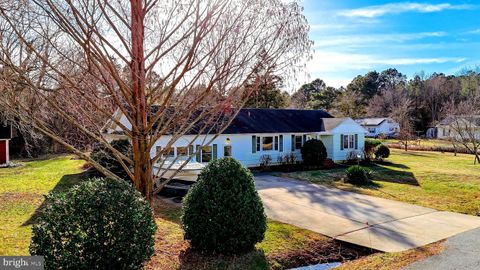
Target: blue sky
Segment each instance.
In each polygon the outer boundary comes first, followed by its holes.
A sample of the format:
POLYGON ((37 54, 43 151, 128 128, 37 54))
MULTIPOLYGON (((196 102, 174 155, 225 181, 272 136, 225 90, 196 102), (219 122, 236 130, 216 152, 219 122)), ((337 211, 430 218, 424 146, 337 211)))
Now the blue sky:
POLYGON ((480 64, 480 1, 411 1, 333 0, 303 0, 304 12, 311 26, 310 37, 315 42, 313 59, 306 66, 311 77, 306 81, 321 78, 329 85, 337 87, 347 85, 355 76, 373 70, 380 71, 390 67, 396 68, 410 78, 415 74, 423 71, 427 74, 442 72, 446 74, 457 74, 464 68, 474 68, 480 64))

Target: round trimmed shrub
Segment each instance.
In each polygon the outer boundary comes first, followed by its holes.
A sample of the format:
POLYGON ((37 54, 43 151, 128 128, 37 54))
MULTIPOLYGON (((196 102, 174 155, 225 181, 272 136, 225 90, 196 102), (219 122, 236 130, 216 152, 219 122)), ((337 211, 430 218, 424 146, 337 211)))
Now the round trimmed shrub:
POLYGON ((302 159, 305 165, 314 166, 321 166, 327 157, 327 152, 325 147, 322 141, 320 140, 315 139, 311 139, 311 140, 306 141, 301 149, 301 151, 302 159))
POLYGON ((150 206, 140 193, 130 186, 127 182, 109 179, 92 179, 72 188, 64 193, 50 194, 46 196, 45 206, 40 213, 36 223, 32 228, 33 235, 30 246, 30 254, 44 256, 46 269, 140 269, 146 261, 150 259, 154 252, 154 237, 156 226, 150 206))
MULTIPOLYGON (((116 175, 125 180, 131 180, 128 174, 122 166, 113 155, 111 150, 107 148, 102 144, 97 144, 92 151, 91 158, 104 167, 116 175)), ((133 154, 132 147, 130 141, 125 139, 115 140, 110 143, 112 147, 128 157, 133 158, 133 154)))
POLYGON ((254 249, 255 244, 263 240, 266 229, 266 218, 261 200, 255 188, 253 177, 250 171, 242 166, 239 162, 232 158, 223 158, 211 162, 202 170, 197 182, 189 191, 183 202, 182 226, 185 232, 185 239, 190 240, 192 248, 207 252, 228 254, 241 253, 254 249))
POLYGON ((379 140, 373 139, 366 139, 365 142, 364 151, 365 155, 365 159, 369 160, 373 159, 373 156, 375 152, 376 147, 382 144, 383 143, 379 140))
POLYGON ((388 158, 390 154, 390 151, 388 147, 382 144, 381 144, 377 146, 375 150, 375 158, 380 160, 386 158, 388 158))
POLYGON ((348 182, 352 184, 356 184, 361 185, 371 183, 371 171, 368 169, 364 167, 358 165, 354 165, 352 166, 351 166, 346 169, 347 181, 348 182))

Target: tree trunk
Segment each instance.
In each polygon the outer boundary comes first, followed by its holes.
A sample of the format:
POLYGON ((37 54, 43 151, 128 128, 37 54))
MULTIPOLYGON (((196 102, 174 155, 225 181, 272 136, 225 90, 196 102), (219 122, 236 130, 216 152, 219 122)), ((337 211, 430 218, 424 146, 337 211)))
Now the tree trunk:
POLYGON ((131 28, 132 48, 131 73, 132 87, 131 85, 134 103, 133 114, 134 123, 132 126, 132 141, 134 168, 134 185, 145 197, 150 203, 153 185, 152 180, 152 169, 150 157, 150 150, 148 146, 149 137, 146 130, 148 125, 147 120, 147 114, 145 88, 145 79, 146 73, 145 68, 144 45, 144 9, 142 0, 131 0, 131 18, 132 24, 131 28))

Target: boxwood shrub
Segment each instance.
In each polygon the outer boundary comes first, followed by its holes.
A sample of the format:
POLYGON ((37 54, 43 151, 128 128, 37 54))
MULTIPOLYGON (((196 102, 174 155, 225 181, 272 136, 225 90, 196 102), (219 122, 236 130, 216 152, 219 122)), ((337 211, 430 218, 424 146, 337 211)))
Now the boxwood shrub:
POLYGON ((185 239, 190 240, 192 248, 205 252, 213 253, 236 254, 252 250, 257 242, 263 240, 266 229, 266 218, 261 200, 255 189, 253 175, 237 161, 232 158, 223 158, 211 162, 203 169, 196 184, 190 189, 183 202, 182 226, 185 232, 185 239))
POLYGON ((382 144, 379 144, 375 149, 375 158, 379 160, 381 160, 385 158, 388 158, 390 154, 390 151, 388 147, 382 144))
POLYGON ((30 246, 30 254, 44 256, 46 269, 140 269, 146 261, 150 259, 154 252, 154 234, 156 230, 156 226, 150 206, 139 193, 126 182, 109 179, 93 179, 73 188, 66 192, 47 195, 45 206, 39 214, 38 221, 32 228, 33 235, 30 246))
POLYGON ((320 140, 315 139, 311 139, 307 141, 306 141, 301 149, 301 151, 302 159, 305 165, 310 166, 322 166, 324 161, 327 157, 327 152, 325 147, 322 141, 320 140))
POLYGON ((371 183, 371 177, 372 171, 367 168, 358 165, 355 165, 351 166, 346 169, 347 181, 349 183, 357 185, 362 185, 371 183))

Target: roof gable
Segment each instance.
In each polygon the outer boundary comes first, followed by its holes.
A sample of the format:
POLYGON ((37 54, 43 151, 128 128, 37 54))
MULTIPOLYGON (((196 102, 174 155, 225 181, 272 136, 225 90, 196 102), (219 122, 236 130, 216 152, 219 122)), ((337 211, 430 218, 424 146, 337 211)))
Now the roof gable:
POLYGON ((363 126, 378 126, 382 124, 384 122, 390 118, 364 118, 362 119, 357 119, 354 121, 363 126))

